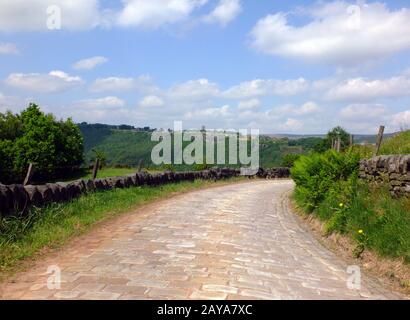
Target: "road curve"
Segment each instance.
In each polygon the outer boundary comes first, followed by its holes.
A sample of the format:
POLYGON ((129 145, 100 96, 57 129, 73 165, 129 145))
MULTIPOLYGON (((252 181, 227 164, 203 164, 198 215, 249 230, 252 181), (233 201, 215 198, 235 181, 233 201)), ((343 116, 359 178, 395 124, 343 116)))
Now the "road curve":
POLYGON ((4 299, 325 299, 393 299, 401 298, 372 279, 362 277, 361 290, 349 289, 347 285, 348 274, 346 263, 318 243, 310 233, 299 226, 299 220, 290 210, 288 196, 293 187, 292 181, 253 180, 249 182, 216 187, 180 195, 140 209, 103 224, 35 265, 31 270, 18 275, 14 280, 0 286, 0 297, 4 299), (61 287, 50 290, 47 286, 47 279, 52 286, 57 275, 55 266, 61 270, 61 287))

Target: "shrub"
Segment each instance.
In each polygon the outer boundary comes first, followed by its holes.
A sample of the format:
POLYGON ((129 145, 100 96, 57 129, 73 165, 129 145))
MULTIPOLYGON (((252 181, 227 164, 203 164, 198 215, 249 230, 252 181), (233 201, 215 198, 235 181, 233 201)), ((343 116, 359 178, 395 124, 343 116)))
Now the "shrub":
POLYGON ((311 212, 317 207, 320 202, 324 200, 327 193, 336 182, 340 180, 346 180, 353 175, 357 175, 359 158, 356 154, 350 153, 345 154, 339 153, 333 150, 329 150, 322 154, 315 153, 308 156, 302 156, 299 160, 295 162, 294 166, 291 170, 291 174, 296 184, 296 192, 299 198, 302 198, 305 208, 311 212))

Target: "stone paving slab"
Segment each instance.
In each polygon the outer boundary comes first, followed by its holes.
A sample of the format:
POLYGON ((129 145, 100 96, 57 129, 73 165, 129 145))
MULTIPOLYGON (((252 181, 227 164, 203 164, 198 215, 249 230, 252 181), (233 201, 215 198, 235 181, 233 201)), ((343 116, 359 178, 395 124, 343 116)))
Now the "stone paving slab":
POLYGON ((195 191, 169 199, 122 216, 102 225, 34 265, 29 271, 17 275, 15 279, 0 286, 0 298, 5 299, 398 299, 402 297, 385 288, 375 280, 362 276, 361 290, 350 290, 347 285, 347 265, 338 257, 318 243, 310 233, 299 226, 299 220, 290 210, 288 196, 293 187, 293 182, 289 180, 268 181, 256 180, 245 183, 236 184, 195 191), (50 266, 58 267, 61 272, 61 285, 59 289, 49 289, 50 275, 46 272, 50 266))

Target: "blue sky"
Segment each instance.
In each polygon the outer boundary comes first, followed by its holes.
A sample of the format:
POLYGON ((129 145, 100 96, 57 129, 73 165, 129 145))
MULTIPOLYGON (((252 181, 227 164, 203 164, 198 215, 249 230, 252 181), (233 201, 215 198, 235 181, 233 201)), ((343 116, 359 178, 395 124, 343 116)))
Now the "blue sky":
POLYGON ((339 124, 356 133, 375 133, 379 124, 386 124, 388 132, 410 127, 410 6, 407 1, 391 1, 384 3, 373 1, 294 1, 198 0, 126 0, 122 1, 72 0, 70 6, 63 0, 32 0, 29 4, 22 0, 5 0, 0 3, 0 112, 8 109, 17 112, 31 101, 38 103, 46 111, 61 117, 71 117, 76 121, 99 122, 115 124, 125 123, 139 126, 172 127, 174 120, 182 120, 185 127, 232 128, 255 128, 267 133, 322 133, 339 124), (50 17, 61 17, 61 28, 50 30, 47 26, 50 17), (58 11, 47 14, 47 8, 56 4, 58 11))

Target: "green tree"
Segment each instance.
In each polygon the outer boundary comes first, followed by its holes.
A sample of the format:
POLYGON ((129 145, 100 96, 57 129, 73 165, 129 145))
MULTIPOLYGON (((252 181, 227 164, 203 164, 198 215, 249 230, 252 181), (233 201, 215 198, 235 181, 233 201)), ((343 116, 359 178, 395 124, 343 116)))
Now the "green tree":
POLYGON ((341 141, 341 150, 344 150, 348 148, 350 144, 350 134, 343 128, 339 126, 337 126, 327 133, 326 138, 321 141, 320 143, 315 146, 314 150, 318 152, 323 152, 332 148, 332 142, 337 140, 339 137, 341 141))
POLYGON ((8 140, 12 141, 16 139, 18 137, 22 135, 22 124, 18 116, 13 114, 9 111, 8 111, 4 114, 0 113, 0 140, 8 140))
POLYGON ((301 154, 289 153, 284 156, 282 160, 282 164, 280 164, 284 167, 288 167, 289 168, 293 167, 294 163, 300 158, 301 154))
POLYGON ((0 181, 5 182, 20 182, 26 171, 29 163, 35 163, 35 171, 37 176, 45 179, 67 175, 82 164, 83 160, 83 139, 80 131, 76 125, 69 119, 66 121, 57 121, 52 114, 44 114, 36 104, 30 104, 26 110, 22 111, 20 115, 12 115, 9 111, 5 114, 0 114, 0 152, 1 160, 0 181))
POLYGON ((9 140, 0 140, 0 183, 3 182, 8 182, 13 180, 14 172, 13 161, 14 157, 14 153, 13 142, 9 140))

